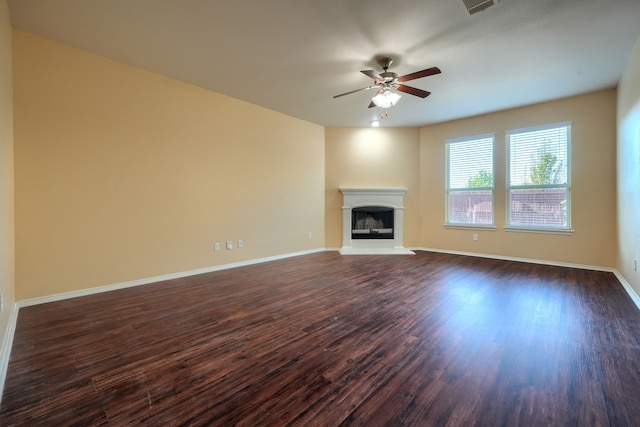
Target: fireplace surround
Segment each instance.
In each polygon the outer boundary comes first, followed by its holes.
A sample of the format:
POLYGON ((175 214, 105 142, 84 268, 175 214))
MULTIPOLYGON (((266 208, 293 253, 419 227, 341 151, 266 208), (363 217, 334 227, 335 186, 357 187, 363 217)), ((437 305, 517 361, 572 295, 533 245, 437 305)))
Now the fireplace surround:
POLYGON ((339 252, 343 255, 386 254, 415 254, 403 246, 403 216, 404 212, 403 197, 408 188, 340 188, 344 199, 342 210, 343 223, 342 227, 343 243, 339 252))

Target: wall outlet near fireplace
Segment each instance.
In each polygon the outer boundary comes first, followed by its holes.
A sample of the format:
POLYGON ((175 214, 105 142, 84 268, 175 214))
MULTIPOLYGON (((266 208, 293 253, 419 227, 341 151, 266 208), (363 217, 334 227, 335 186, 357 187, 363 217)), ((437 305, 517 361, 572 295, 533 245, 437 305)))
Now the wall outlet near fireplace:
POLYGON ((215 242, 214 245, 214 251, 220 251, 220 244, 219 242, 215 242))

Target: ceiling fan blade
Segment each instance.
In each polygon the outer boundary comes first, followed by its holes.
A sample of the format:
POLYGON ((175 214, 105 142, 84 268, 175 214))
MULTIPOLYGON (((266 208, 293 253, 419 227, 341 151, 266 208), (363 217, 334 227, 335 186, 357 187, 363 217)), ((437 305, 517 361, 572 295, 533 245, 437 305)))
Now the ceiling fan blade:
POLYGON ((431 94, 431 92, 420 89, 413 87, 400 84, 396 89, 399 91, 416 96, 423 98, 425 98, 431 94))
POLYGON ((425 77, 441 73, 441 70, 437 67, 433 67, 426 69, 398 77, 397 80, 399 82, 404 82, 425 77))
POLYGON ((333 96, 333 98, 337 98, 340 97, 354 93, 370 89, 376 87, 375 85, 373 86, 371 86, 354 90, 337 95, 333 96))
POLYGON ((382 76, 375 71, 373 70, 362 70, 361 72, 374 80, 378 82, 384 82, 385 80, 382 76))

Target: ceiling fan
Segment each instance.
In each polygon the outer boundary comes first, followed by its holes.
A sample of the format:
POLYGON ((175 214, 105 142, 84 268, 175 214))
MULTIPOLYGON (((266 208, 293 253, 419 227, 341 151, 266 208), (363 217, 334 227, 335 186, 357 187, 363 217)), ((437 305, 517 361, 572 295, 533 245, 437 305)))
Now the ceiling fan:
POLYGON ((400 95, 390 90, 392 89, 423 98, 429 96, 431 92, 402 84, 409 81, 441 73, 441 70, 437 67, 433 67, 401 76, 387 70, 394 60, 385 56, 377 61, 384 71, 380 74, 373 70, 362 70, 361 72, 374 80, 374 84, 364 88, 358 89, 333 96, 335 98, 370 89, 377 89, 376 94, 367 108, 378 106, 388 108, 394 105, 400 97, 400 95))

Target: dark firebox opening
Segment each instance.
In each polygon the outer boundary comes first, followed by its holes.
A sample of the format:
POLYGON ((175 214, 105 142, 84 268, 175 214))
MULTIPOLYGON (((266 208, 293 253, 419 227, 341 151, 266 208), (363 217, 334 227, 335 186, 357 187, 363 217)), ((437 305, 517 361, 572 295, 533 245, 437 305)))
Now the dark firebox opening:
POLYGON ((394 239, 394 233, 393 226, 394 224, 394 208, 371 206, 352 208, 352 239, 394 239))

